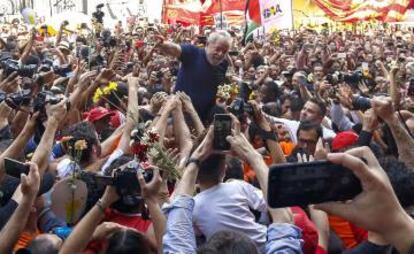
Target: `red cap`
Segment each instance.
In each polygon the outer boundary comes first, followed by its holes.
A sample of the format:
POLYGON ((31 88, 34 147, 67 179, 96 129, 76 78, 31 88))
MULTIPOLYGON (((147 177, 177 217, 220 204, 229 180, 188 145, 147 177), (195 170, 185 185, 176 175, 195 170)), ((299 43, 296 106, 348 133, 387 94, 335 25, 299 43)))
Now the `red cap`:
POLYGON ((103 119, 104 117, 111 116, 115 113, 113 112, 111 112, 107 109, 103 107, 96 107, 87 112, 86 112, 83 114, 84 120, 94 123, 93 122, 103 119))
POLYGON ((337 151, 344 148, 354 145, 358 140, 359 136, 355 133, 352 131, 345 131, 337 134, 335 138, 333 139, 332 144, 332 149, 333 151, 337 151))

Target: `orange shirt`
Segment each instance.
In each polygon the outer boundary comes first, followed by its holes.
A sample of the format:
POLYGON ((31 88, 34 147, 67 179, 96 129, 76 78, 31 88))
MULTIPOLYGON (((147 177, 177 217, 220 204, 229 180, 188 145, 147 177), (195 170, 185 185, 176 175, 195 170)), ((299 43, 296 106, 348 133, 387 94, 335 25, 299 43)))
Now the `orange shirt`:
POLYGON ((328 217, 330 226, 341 240, 342 240, 346 248, 348 249, 352 248, 356 246, 364 240, 366 240, 368 236, 367 235, 367 231, 358 227, 357 227, 344 219, 341 218, 336 216, 329 215, 328 217))
POLYGON ((37 236, 41 233, 40 232, 37 228, 36 232, 32 233, 26 232, 26 231, 21 234, 19 239, 15 246, 14 247, 14 252, 22 248, 26 248, 31 241, 37 236))

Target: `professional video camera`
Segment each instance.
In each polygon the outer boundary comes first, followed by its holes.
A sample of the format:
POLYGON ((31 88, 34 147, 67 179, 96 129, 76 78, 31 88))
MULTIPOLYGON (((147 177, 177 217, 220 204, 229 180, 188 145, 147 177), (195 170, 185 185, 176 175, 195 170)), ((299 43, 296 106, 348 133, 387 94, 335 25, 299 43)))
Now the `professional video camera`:
POLYGON ((3 73, 5 77, 9 76, 12 72, 17 72, 19 76, 25 77, 29 77, 31 78, 33 76, 37 69, 37 65, 33 64, 26 65, 22 64, 21 64, 16 60, 10 58, 1 62, 1 68, 3 69, 3 73))
POLYGON ((105 14, 101 9, 104 7, 104 4, 98 4, 96 7, 96 11, 92 13, 92 15, 96 20, 98 23, 103 24, 103 18, 105 14))
POLYGON ((72 65, 70 64, 64 64, 60 66, 58 66, 54 65, 52 60, 50 59, 45 59, 39 69, 39 72, 47 72, 51 70, 53 70, 55 74, 59 75, 60 76, 65 77, 69 74, 68 73, 72 72, 72 65))
POLYGON ((113 176, 103 176, 87 172, 81 172, 81 178, 87 178, 91 181, 100 189, 104 189, 104 187, 109 185, 115 187, 120 198, 113 206, 116 210, 123 212, 130 212, 130 207, 137 207, 141 203, 143 199, 141 193, 141 188, 139 182, 137 178, 137 172, 140 171, 143 175, 145 181, 150 182, 153 177, 153 169, 143 169, 140 164, 136 161, 130 161, 125 168, 121 169, 122 168, 115 169, 113 176))
POLYGON ((34 112, 40 112, 41 116, 43 113, 44 117, 46 115, 46 111, 45 108, 46 104, 52 104, 50 105, 58 104, 62 99, 62 97, 55 95, 53 92, 49 91, 41 91, 34 100, 32 105, 33 107, 34 112))
POLYGON ((31 91, 30 89, 26 89, 13 93, 9 94, 5 100, 6 104, 11 108, 13 109, 17 109, 22 106, 28 106, 30 105, 32 96, 31 95, 31 91))
POLYGON ((229 111, 238 117, 240 117, 244 115, 244 113, 251 114, 253 114, 253 110, 252 106, 248 103, 249 98, 252 91, 253 90, 250 84, 244 81, 240 82, 240 89, 239 96, 236 97, 230 106, 230 107, 229 111))
POLYGON ((343 81, 350 85, 356 85, 364 79, 364 77, 362 71, 358 70, 350 74, 344 74, 343 77, 343 81))

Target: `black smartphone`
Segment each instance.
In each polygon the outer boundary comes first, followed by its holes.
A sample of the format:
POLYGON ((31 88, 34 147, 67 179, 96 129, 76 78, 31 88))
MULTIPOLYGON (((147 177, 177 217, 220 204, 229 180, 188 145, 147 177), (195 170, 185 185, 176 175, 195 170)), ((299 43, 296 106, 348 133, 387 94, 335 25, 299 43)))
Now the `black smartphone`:
POLYGON ((345 201, 353 198, 362 191, 362 187, 358 178, 348 169, 340 165, 332 163, 328 161, 312 161, 314 162, 282 164, 271 166, 268 181, 268 203, 270 207, 275 208, 295 206, 306 206, 310 204, 315 204, 330 201, 345 201))
POLYGON ((214 117, 214 136, 213 149, 221 151, 230 150, 230 144, 226 139, 227 136, 231 135, 231 128, 232 120, 229 114, 216 114, 214 117))
POLYGON ((239 54, 239 52, 237 51, 229 51, 229 55, 232 56, 238 56, 239 54))
POLYGON ((9 158, 5 158, 4 161, 5 165, 6 173, 7 174, 13 177, 20 178, 20 175, 23 173, 27 175, 28 174, 30 170, 30 166, 23 163, 19 161, 9 158))

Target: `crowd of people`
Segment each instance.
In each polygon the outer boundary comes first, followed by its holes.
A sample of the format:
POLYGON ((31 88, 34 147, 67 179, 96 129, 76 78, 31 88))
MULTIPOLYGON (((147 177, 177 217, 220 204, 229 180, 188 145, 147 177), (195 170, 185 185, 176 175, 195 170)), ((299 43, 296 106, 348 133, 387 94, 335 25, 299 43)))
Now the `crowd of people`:
POLYGON ((47 28, 32 29, 16 20, 12 23, 0 24, 0 253, 221 253, 414 253, 414 135, 414 35, 408 31, 373 29, 365 34, 349 31, 321 32, 305 29, 298 31, 277 31, 259 39, 245 40, 242 28, 231 27, 226 31, 208 27, 196 31, 182 26, 146 23, 125 28, 120 23, 112 30, 96 24, 93 29, 83 25, 79 31, 68 31, 64 21, 56 35, 49 34, 47 28), (347 168, 361 183, 362 191, 350 200, 277 208, 268 206, 269 168, 275 164, 327 161, 347 168), (225 138, 231 148, 227 151, 214 150, 214 120, 217 113, 231 116, 231 133, 225 138))

